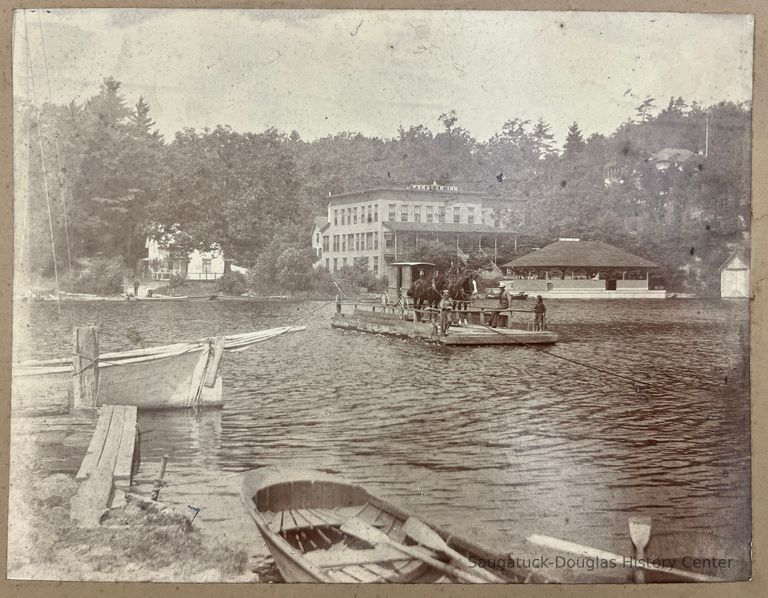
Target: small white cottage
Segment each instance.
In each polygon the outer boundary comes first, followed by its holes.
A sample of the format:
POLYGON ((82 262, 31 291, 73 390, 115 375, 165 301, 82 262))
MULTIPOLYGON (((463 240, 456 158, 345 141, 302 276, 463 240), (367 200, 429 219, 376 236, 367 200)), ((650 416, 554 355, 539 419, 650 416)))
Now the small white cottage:
POLYGON ((750 298, 750 275, 749 266, 744 257, 735 252, 719 267, 720 275, 721 298, 750 298))
POLYGON ((145 246, 149 255, 144 258, 147 274, 154 280, 167 280, 174 274, 179 275, 188 280, 216 280, 226 271, 231 268, 231 260, 225 260, 219 248, 204 252, 196 250, 192 251, 185 257, 180 258, 172 256, 168 250, 161 247, 157 241, 151 238, 147 238, 145 246))

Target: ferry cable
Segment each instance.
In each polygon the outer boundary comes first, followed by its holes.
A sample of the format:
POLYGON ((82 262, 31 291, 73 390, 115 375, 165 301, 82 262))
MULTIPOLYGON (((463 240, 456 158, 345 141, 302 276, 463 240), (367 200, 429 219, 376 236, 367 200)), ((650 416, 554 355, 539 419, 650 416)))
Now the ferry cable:
MULTIPOLYGON (((668 393, 676 394, 687 397, 691 397, 690 393, 676 390, 651 382, 643 381, 602 368, 552 352, 549 350, 540 350, 540 348, 534 345, 506 335, 487 325, 482 326, 521 345, 539 350, 542 354, 574 364, 578 366, 596 371, 630 382, 634 384, 658 389, 668 393)), ((707 388, 697 387, 696 390, 711 392, 714 388, 707 388)), ((513 310, 521 312, 529 310, 513 310)))

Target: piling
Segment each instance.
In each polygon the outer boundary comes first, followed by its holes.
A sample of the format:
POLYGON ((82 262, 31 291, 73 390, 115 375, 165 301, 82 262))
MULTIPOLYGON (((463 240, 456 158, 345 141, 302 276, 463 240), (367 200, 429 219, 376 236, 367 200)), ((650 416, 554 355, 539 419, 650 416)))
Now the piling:
POLYGON ((73 382, 73 408, 78 409, 95 409, 97 405, 99 382, 99 348, 98 335, 96 326, 76 327, 73 332, 74 357, 73 362, 74 371, 73 382))
POLYGON ((168 455, 163 455, 161 462, 158 478, 155 480, 151 496, 152 501, 157 501, 159 497, 160 490, 164 484, 163 480, 166 469, 168 459, 168 455))

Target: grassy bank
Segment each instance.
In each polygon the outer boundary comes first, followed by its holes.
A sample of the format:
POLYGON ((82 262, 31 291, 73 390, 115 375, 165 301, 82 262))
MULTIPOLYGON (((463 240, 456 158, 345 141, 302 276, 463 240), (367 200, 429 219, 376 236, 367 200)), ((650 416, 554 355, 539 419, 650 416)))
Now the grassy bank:
POLYGON ((69 474, 27 475, 20 483, 17 475, 11 484, 8 545, 8 574, 10 578, 94 581, 238 582, 272 581, 274 575, 264 558, 251 557, 243 550, 235 550, 212 539, 190 525, 185 517, 176 516, 170 517, 148 512, 131 501, 122 507, 110 510, 99 528, 89 529, 75 527, 70 521, 70 501, 77 491, 77 482, 69 474))

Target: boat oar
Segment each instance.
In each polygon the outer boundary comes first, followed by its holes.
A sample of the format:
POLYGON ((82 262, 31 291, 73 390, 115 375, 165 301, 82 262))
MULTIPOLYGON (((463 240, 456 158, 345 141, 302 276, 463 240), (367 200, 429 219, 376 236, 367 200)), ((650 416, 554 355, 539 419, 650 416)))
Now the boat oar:
POLYGON ((420 544, 435 551, 443 552, 459 567, 484 578, 491 583, 506 583, 506 581, 483 568, 473 565, 471 561, 447 545, 441 536, 426 524, 414 517, 409 517, 402 528, 405 534, 420 544))
MULTIPOLYGON (((548 536, 535 534, 528 537, 527 541, 537 545, 582 556, 617 562, 632 562, 631 558, 583 545, 548 536)), ((723 580, 718 578, 685 570, 671 568, 645 561, 637 561, 634 566, 647 570, 659 572, 695 581, 706 582, 718 582, 723 580)))
MULTIPOLYGON (((630 517, 628 522, 630 535, 631 540, 636 550, 636 556, 638 560, 643 560, 645 555, 645 549, 650 541, 651 531, 651 517, 636 516, 638 517, 630 517)), ((642 569, 638 568, 635 571, 635 581, 638 583, 645 583, 645 577, 642 569)))
POLYGON ((378 544, 387 544, 392 546, 402 553, 423 562, 440 571, 469 583, 485 583, 484 579, 476 575, 472 575, 424 554, 416 547, 404 545, 393 540, 384 532, 369 525, 358 517, 351 517, 341 525, 340 530, 347 535, 360 539, 374 546, 378 544))

